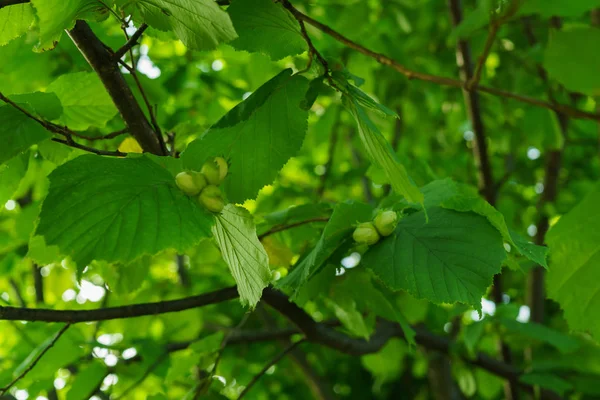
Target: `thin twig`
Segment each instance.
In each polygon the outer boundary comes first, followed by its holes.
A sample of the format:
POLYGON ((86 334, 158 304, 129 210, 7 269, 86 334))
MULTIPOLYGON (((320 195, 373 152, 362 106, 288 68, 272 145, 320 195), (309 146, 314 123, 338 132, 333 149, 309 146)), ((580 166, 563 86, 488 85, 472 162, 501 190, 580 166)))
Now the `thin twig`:
POLYGON ((52 138, 51 140, 65 145, 92 153, 100 155, 108 156, 121 157, 126 157, 128 153, 124 153, 118 150, 115 151, 103 150, 98 149, 80 144, 74 141, 69 139, 65 140, 57 138, 52 138))
POLYGON ((11 100, 0 92, 0 100, 10 105, 31 119, 35 121, 50 132, 56 133, 66 137, 75 133, 66 127, 61 126, 37 117, 22 107, 18 104, 11 100))
POLYGON ((11 382, 6 386, 0 389, 0 395, 3 395, 13 386, 20 380, 26 376, 37 364, 40 360, 55 344, 71 325, 68 323, 58 332, 50 343, 40 353, 26 369, 18 376, 11 382))
MULTIPOLYGON (((464 84, 461 80, 439 76, 412 70, 383 54, 378 53, 363 46, 349 39, 333 29, 301 12, 294 7, 290 5, 288 9, 295 17, 316 28, 343 44, 359 52, 364 55, 374 59, 381 64, 389 67, 395 70, 410 79, 415 79, 432 83, 443 86, 447 86, 457 88, 464 88, 464 84)), ((555 104, 545 101, 500 89, 478 85, 471 89, 490 94, 495 96, 509 98, 524 103, 552 110, 566 114, 574 118, 600 121, 600 113, 588 112, 567 105, 555 104)))
POLYGON ((206 378, 204 382, 197 387, 194 399, 200 399, 202 394, 206 392, 210 387, 212 381, 211 377, 216 373, 218 366, 222 358, 225 348, 233 336, 244 326, 251 314, 252 313, 246 313, 241 319, 239 323, 232 329, 226 335, 221 342, 217 357, 210 372, 206 378))
POLYGON ((335 83, 334 83, 328 63, 325 59, 316 48, 307 32, 305 24, 303 20, 297 17, 294 11, 295 9, 288 0, 281 0, 281 4, 294 16, 300 26, 301 34, 303 37, 309 48, 309 65, 307 65, 307 69, 312 61, 313 56, 315 56, 324 69, 326 78, 330 85, 331 86, 339 91, 339 89, 335 83))
POLYGON ((258 236, 259 240, 261 240, 270 235, 283 231, 307 224, 315 222, 325 222, 330 219, 327 217, 317 217, 309 219, 290 224, 286 225, 282 225, 276 226, 258 236))
POLYGON ((120 59, 136 45, 138 44, 138 41, 144 32, 148 27, 147 23, 143 23, 138 29, 127 41, 121 48, 114 52, 114 59, 116 60, 120 59))
POLYGON ((490 24, 488 35, 482 53, 478 58, 473 75, 466 85, 467 90, 471 90, 477 86, 480 81, 483 68, 488 57, 495 39, 500 26, 500 22, 495 21, 490 24))
POLYGON ((250 390, 257 382, 269 369, 280 361, 284 357, 295 348, 299 345, 303 343, 307 339, 302 339, 298 341, 293 343, 292 343, 276 356, 266 365, 263 368, 258 374, 254 376, 247 386, 243 390, 238 398, 240 400, 245 397, 245 396, 250 390))

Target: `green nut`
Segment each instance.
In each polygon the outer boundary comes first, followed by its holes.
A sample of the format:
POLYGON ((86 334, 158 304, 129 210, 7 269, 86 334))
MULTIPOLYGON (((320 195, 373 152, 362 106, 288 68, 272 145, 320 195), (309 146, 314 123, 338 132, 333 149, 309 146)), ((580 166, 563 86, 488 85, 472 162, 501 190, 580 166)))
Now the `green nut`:
POLYGON ((195 178, 196 173, 190 172, 184 172, 186 171, 180 173, 175 177, 176 183, 180 190, 182 190, 185 194, 189 196, 193 196, 198 194, 202 191, 203 187, 198 185, 196 181, 196 176, 195 178))
POLYGON ((201 172, 205 177, 209 184, 217 186, 224 180, 227 174, 228 170, 227 161, 221 157, 217 157, 213 160, 209 160, 202 166, 201 172))
POLYGON ((203 190, 198 198, 199 203, 211 212, 218 213, 222 211, 225 205, 222 193, 218 187, 213 185, 208 185, 203 190))
POLYGON ((394 231, 398 223, 398 216, 396 212, 387 210, 389 211, 380 211, 377 215, 374 220, 374 224, 378 232, 383 236, 387 236, 391 235, 394 231))
POLYGON ((378 242, 380 238, 379 234, 373 223, 369 222, 360 223, 354 231, 353 234, 353 238, 357 243, 370 245, 374 244, 378 242))

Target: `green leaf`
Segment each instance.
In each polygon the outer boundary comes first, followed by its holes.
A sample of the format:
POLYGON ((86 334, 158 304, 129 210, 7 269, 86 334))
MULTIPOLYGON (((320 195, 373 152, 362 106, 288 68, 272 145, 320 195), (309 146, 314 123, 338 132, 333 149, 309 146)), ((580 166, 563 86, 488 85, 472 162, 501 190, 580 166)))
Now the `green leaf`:
POLYGON ((17 190, 22 179, 26 172, 28 163, 26 155, 19 157, 15 157, 6 163, 7 164, 0 165, 0 207, 4 206, 7 201, 11 199, 17 190))
POLYGON ((81 269, 92 259, 110 261, 129 262, 144 254, 154 254, 171 247, 183 252, 209 234, 215 219, 192 198, 185 196, 177 187, 171 174, 144 156, 123 159, 107 158, 94 155, 84 155, 66 163, 49 174, 50 183, 49 192, 42 206, 37 234, 44 236, 47 245, 57 245, 64 255, 70 255, 81 269))
POLYGON ((551 263, 552 267, 547 274, 546 284, 549 297, 557 301, 564 311, 565 317, 571 329, 587 331, 597 338, 600 338, 600 320, 597 316, 597 311, 600 307, 600 230, 596 228, 600 225, 600 214, 598 204, 600 204, 600 185, 597 185, 582 201, 556 223, 547 234, 547 242, 551 250, 551 263))
MULTIPOLYGON (((31 0, 39 20, 40 32, 39 50, 49 50, 54 48, 61 37, 63 31, 74 27, 76 20, 81 19, 87 19, 93 17, 95 12, 107 12, 104 6, 96 0, 31 0)), ((105 2, 110 4, 110 1, 105 2)))
POLYGON ((268 54, 272 60, 278 60, 287 56, 299 54, 307 50, 307 45, 301 34, 299 24, 289 12, 280 5, 270 0, 234 0, 227 11, 239 36, 230 44, 237 49, 268 54))
POLYGON ((62 115, 63 111, 62 105, 56 94, 43 92, 32 92, 34 93, 21 94, 17 94, 9 96, 11 100, 27 108, 30 112, 34 113, 43 118, 49 120, 56 120, 62 115))
POLYGON ((467 185, 457 183, 448 178, 441 180, 436 180, 421 188, 425 197, 425 207, 430 207, 439 206, 449 209, 462 212, 473 212, 485 217, 501 234, 504 240, 516 248, 517 251, 524 256, 547 269, 548 268, 546 259, 548 251, 546 247, 536 245, 528 241, 518 233, 510 230, 507 226, 503 215, 480 196, 475 189, 467 185))
POLYGON ((600 95, 600 76, 594 72, 600 69, 600 30, 596 28, 577 27, 569 30, 552 31, 549 40, 544 56, 543 65, 551 77, 563 85, 569 90, 591 95, 600 95))
POLYGON ((75 375, 73 383, 66 396, 66 400, 88 400, 98 388, 108 373, 106 366, 99 362, 92 362, 92 363, 79 369, 75 375))
POLYGON ((0 46, 3 46, 12 40, 17 38, 27 32, 34 21, 34 13, 31 4, 14 4, 16 5, 6 6, 0 9, 0 46))
POLYGON ((519 379, 520 382, 531 385, 536 385, 542 388, 551 390, 557 393, 562 396, 564 396, 566 392, 572 389, 572 385, 567 381, 563 379, 559 376, 554 374, 544 373, 539 373, 533 372, 522 375, 519 379))
POLYGON ((230 167, 228 176, 224 183, 228 197, 235 203, 241 203, 247 199, 254 198, 260 189, 273 181, 286 162, 300 150, 307 128, 307 111, 300 106, 308 89, 308 82, 304 77, 297 75, 291 76, 291 69, 286 69, 266 83, 244 101, 234 108, 200 138, 192 142, 182 155, 185 168, 199 171, 206 160, 212 157, 221 156, 228 160, 230 167))
POLYGON ((361 363, 376 379, 376 385, 379 385, 396 380, 405 368, 403 361, 408 352, 405 344, 400 339, 392 338, 376 353, 371 354, 361 357, 361 363))
POLYGON ((12 106, 7 105, 5 106, 0 106, 0 121, 3 121, 0 125, 0 140, 3 144, 0 147, 0 164, 4 163, 20 153, 26 150, 32 145, 51 137, 51 134, 45 130, 42 126, 12 106))
POLYGON ((368 340, 368 339, 372 332, 372 327, 369 327, 362 314, 357 308, 357 304, 354 298, 347 293, 340 291, 334 293, 333 298, 325 298, 325 302, 330 309, 332 309, 338 319, 347 330, 354 335, 368 340))
POLYGON ((403 330, 406 340, 411 346, 416 346, 415 338, 416 334, 397 305, 392 293, 383 286, 373 281, 373 273, 369 270, 357 268, 346 272, 343 276, 343 282, 335 287, 335 294, 339 291, 351 295, 357 302, 361 309, 366 309, 383 318, 393 321, 398 322, 403 330))
POLYGON ((576 350, 580 347, 580 342, 575 338, 540 324, 529 322, 531 323, 522 323, 518 321, 510 319, 503 318, 499 320, 506 327, 508 331, 524 336, 532 340, 538 340, 549 344, 563 353, 570 353, 576 350))
POLYGON ((113 102, 102 83, 96 74, 91 72, 79 72, 62 75, 54 81, 48 86, 47 90, 56 94, 60 100, 63 107, 63 114, 58 121, 63 124, 74 130, 86 130, 91 126, 100 127, 104 127, 108 121, 114 117, 117 112, 113 102))
POLYGON ((372 269, 387 286, 394 290, 404 289, 418 297, 427 299, 435 303, 450 303, 459 302, 471 305, 477 309, 481 308, 481 299, 495 274, 499 273, 505 254, 500 234, 489 223, 484 217, 471 213, 462 213, 431 206, 429 215, 430 221, 426 223, 424 214, 420 212, 414 213, 402 219, 393 234, 370 248, 363 258, 363 264, 372 269))
POLYGON ((34 236, 30 238, 28 246, 28 251, 26 256, 35 262, 41 265, 45 265, 61 260, 59 249, 55 246, 47 246, 42 236, 34 236))
POLYGON ((172 30, 181 41, 188 47, 195 50, 211 50, 221 43, 227 42, 237 37, 229 16, 212 0, 138 0, 134 3, 138 8, 145 22, 152 27, 163 31, 172 30))
POLYGON ((559 17, 578 17, 585 12, 594 8, 600 7, 600 0, 571 0, 567 1, 561 0, 528 0, 523 2, 518 12, 518 15, 539 14, 545 18, 550 18, 554 16, 559 17))
MULTIPOLYGON (((383 169, 394 190, 407 198, 409 202, 419 203, 423 203, 423 195, 410 178, 405 168, 400 162, 396 154, 391 146, 383 136, 375 124, 371 121, 361 103, 364 103, 364 99, 357 97, 354 93, 350 96, 344 96, 344 103, 356 120, 358 125, 360 138, 369 156, 374 164, 383 169)), ((353 93, 359 90, 357 88, 353 93)))
POLYGON ((212 230, 216 241, 229 268, 236 282, 242 304, 254 308, 260 299, 263 289, 269 284, 271 277, 267 253, 258 239, 252 216, 246 209, 229 204, 223 210, 216 218, 217 222, 212 230))
POLYGON ((352 240, 351 235, 357 223, 371 220, 373 211, 372 207, 362 203, 350 201, 337 204, 330 219, 325 227, 319 240, 311 252, 297 264, 289 275, 279 281, 277 285, 280 288, 288 288, 294 290, 294 296, 298 294, 298 290, 313 276, 324 266, 326 262, 341 245, 352 240))

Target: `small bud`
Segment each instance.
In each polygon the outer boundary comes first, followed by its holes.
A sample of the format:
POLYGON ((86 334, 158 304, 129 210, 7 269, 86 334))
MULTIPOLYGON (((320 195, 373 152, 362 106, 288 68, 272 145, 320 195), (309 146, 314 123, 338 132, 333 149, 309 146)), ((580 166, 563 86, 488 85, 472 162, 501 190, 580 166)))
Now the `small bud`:
POLYGON ((357 243, 370 245, 374 244, 378 242, 380 238, 379 234, 373 223, 369 222, 365 222, 358 225, 358 227, 354 230, 353 234, 353 238, 357 243))
POLYGON ((226 176, 228 171, 227 162, 222 157, 218 157, 213 160, 207 161, 203 166, 201 170, 209 184, 217 186, 223 181, 226 176))
POLYGON ((374 224, 379 233, 383 236, 387 236, 391 235, 394 231, 398 222, 398 216, 396 212, 387 210, 389 211, 380 211, 377 215, 374 220, 374 224))
POLYGON ((203 188, 198 186, 195 182, 195 178, 194 173, 188 172, 180 172, 175 178, 177 186, 188 196, 192 196, 196 195, 200 193, 203 188))
POLYGON ((221 212, 225 205, 225 201, 219 188, 213 185, 209 185, 205 187, 198 199, 200 204, 209 210, 209 211, 217 213, 221 212))

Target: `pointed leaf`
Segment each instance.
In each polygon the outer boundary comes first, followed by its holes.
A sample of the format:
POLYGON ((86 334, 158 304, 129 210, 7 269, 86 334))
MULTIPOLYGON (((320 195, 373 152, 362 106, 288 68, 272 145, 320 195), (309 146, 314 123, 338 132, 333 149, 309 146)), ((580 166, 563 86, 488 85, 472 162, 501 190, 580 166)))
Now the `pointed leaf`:
POLYGON ((254 308, 260 299, 263 289, 269 284, 271 277, 267 253, 258 239, 252 216, 243 208, 229 203, 216 218, 216 223, 212 230, 216 241, 229 268, 238 286, 238 291, 242 304, 254 308))
POLYGON ((290 158, 300 150, 307 128, 307 112, 301 105, 308 89, 308 81, 299 75, 291 76, 291 70, 287 69, 266 83, 244 101, 234 108, 200 138, 192 142, 182 155, 185 168, 199 171, 206 160, 212 157, 221 156, 227 159, 230 165, 229 173, 224 183, 227 195, 233 203, 241 203, 247 199, 254 198, 262 187, 273 182, 278 172, 290 158))
POLYGON ((406 197, 408 201, 416 203, 423 203, 423 195, 411 179, 408 174, 404 166, 401 164, 391 146, 383 136, 375 124, 371 121, 362 105, 359 102, 360 98, 345 96, 344 103, 356 120, 358 125, 360 138, 370 158, 375 165, 383 169, 393 188, 396 192, 406 197))

